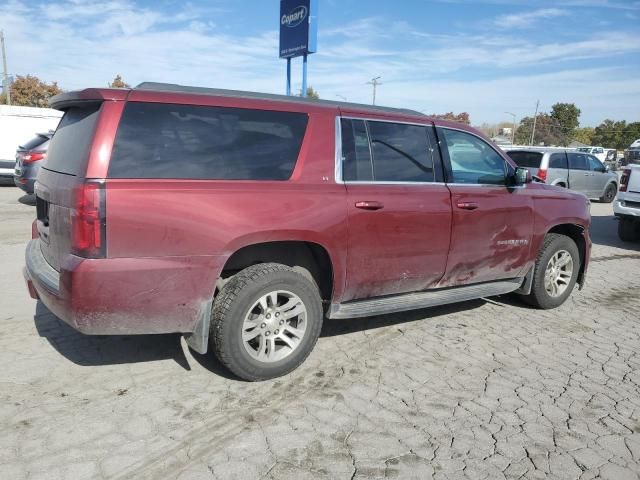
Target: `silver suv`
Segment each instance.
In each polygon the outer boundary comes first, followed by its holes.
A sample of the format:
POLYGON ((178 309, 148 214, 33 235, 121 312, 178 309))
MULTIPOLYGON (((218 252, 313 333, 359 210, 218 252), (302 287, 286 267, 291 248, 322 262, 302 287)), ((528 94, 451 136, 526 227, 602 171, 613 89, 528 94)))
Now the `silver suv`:
POLYGON ((586 153, 561 149, 539 148, 529 148, 525 149, 509 150, 505 152, 515 161, 518 166, 529 169, 531 174, 548 184, 555 185, 584 193, 588 198, 596 198, 603 202, 611 203, 616 195, 618 187, 618 176, 612 172, 596 157, 586 153))

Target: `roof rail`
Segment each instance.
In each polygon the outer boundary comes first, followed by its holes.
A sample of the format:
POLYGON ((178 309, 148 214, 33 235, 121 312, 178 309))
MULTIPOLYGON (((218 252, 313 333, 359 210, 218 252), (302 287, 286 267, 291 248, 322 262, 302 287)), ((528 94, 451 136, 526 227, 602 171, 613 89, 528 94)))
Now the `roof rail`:
POLYGON ((414 110, 389 107, 383 107, 371 105, 337 101, 313 99, 301 97, 245 91, 201 87, 185 86, 176 84, 149 82, 143 82, 133 88, 137 90, 160 91, 168 92, 187 93, 205 95, 276 101, 313 105, 320 105, 330 107, 364 109, 374 112, 413 115, 424 117, 423 113, 414 110))

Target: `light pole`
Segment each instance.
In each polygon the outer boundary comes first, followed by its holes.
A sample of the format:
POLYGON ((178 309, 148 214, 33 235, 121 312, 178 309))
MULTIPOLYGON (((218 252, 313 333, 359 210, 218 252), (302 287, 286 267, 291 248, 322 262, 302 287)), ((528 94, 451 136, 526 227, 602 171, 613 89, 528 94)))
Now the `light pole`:
POLYGON ((5 93, 7 105, 11 105, 11 91, 10 93, 11 88, 8 75, 5 49, 4 36, 4 32, 0 30, 0 41, 2 54, 3 64, 3 92, 5 93))
POLYGON ((373 99, 372 104, 375 105, 376 103, 376 89, 378 85, 382 85, 382 83, 378 81, 381 77, 382 76, 378 76, 366 83, 373 86, 373 99))
POLYGON ((349 100, 344 96, 339 94, 335 94, 336 97, 345 101, 349 100))
POLYGON ((515 143, 515 138, 516 120, 516 115, 510 112, 504 112, 504 113, 512 116, 513 118, 512 140, 512 145, 516 144, 515 143))

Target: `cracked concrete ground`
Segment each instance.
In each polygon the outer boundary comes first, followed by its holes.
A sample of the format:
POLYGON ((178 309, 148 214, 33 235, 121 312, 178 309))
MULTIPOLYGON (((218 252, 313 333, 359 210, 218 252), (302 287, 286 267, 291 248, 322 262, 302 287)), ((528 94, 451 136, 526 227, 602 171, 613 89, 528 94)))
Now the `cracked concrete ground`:
POLYGON ((210 356, 192 354, 178 336, 86 337, 65 326, 43 307, 28 297, 21 274, 25 244, 29 237, 33 207, 17 203, 20 195, 15 188, 0 188, 0 292, 2 297, 0 351, 0 479, 164 478, 171 479, 323 478, 352 479, 378 478, 461 479, 639 479, 640 467, 640 246, 619 243, 610 205, 593 203, 593 255, 587 286, 556 311, 531 310, 508 296, 403 314, 348 321, 327 321, 317 346, 303 367, 278 380, 254 384, 231 379, 210 356))

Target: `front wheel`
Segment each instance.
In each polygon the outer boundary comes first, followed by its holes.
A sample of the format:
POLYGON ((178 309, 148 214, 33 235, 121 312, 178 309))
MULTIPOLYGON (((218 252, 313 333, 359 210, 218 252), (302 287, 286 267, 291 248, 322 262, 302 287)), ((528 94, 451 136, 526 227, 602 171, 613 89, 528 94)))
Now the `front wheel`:
POLYGON ((580 267, 580 256, 577 246, 573 240, 567 236, 556 234, 548 234, 539 253, 534 269, 534 276, 531 293, 523 298, 527 303, 542 309, 551 309, 560 306, 570 295, 575 285, 580 267))
POLYGON ((251 381, 271 379, 288 373, 298 367, 311 352, 319 336, 323 319, 323 311, 318 289, 310 279, 288 266, 272 263, 250 266, 237 274, 226 283, 215 299, 212 314, 210 338, 214 352, 223 365, 240 378, 251 381))
POLYGON ((615 184, 611 183, 609 184, 608 184, 603 195, 599 200, 604 203, 612 203, 617 193, 617 188, 615 184))

